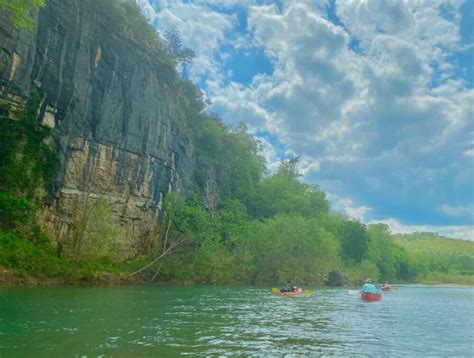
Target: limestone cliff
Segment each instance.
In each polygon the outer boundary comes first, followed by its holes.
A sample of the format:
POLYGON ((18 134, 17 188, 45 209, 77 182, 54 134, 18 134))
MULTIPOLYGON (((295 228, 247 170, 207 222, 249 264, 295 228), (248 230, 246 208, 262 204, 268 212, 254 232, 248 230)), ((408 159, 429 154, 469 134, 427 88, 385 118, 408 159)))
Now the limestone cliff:
POLYGON ((127 256, 135 255, 156 223, 163 195, 172 190, 178 190, 184 193, 192 190, 196 160, 187 120, 174 86, 177 80, 174 68, 159 49, 145 45, 136 39, 131 31, 119 30, 106 8, 100 6, 101 0, 48 0, 46 5, 35 17, 37 24, 32 31, 14 29, 0 16, 0 100, 20 106, 32 91, 39 91, 43 98, 39 117, 43 124, 56 128, 53 143, 60 156, 60 169, 52 188, 46 197, 42 220, 50 235, 60 243, 71 241, 76 236, 81 215, 99 198, 106 202, 111 214, 107 218, 114 227, 114 235, 120 239, 120 251, 127 256))

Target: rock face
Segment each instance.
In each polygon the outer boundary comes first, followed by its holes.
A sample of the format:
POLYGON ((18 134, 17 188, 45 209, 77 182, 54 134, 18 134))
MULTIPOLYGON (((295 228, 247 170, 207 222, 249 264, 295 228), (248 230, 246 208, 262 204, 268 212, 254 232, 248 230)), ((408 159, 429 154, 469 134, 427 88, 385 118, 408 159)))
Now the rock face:
POLYGON ((348 280, 346 275, 342 272, 338 270, 333 271, 329 272, 327 279, 327 284, 330 286, 343 286, 347 284, 348 280))
POLYGON ((135 40, 132 32, 120 31, 102 4, 108 1, 84 0, 48 0, 45 7, 36 15, 37 25, 32 31, 13 29, 4 18, 0 17, 0 100, 20 107, 32 91, 38 91, 44 99, 39 113, 43 124, 56 128, 53 142, 60 156, 60 171, 47 197, 42 218, 48 233, 61 244, 77 238, 78 222, 88 221, 84 212, 90 211, 98 199, 106 203, 109 212, 108 219, 115 229, 114 234, 120 241, 122 257, 135 255, 155 225, 163 197, 168 191, 177 190, 185 194, 192 190, 196 158, 187 120, 174 86, 176 79, 175 71, 159 50, 150 48, 135 40))

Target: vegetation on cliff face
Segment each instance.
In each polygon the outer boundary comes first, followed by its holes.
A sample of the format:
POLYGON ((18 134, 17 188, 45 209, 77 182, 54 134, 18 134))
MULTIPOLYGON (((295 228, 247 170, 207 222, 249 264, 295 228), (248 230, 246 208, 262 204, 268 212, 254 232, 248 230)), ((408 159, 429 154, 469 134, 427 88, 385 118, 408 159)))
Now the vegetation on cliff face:
POLYGON ((99 0, 90 2, 95 12, 101 16, 102 20, 112 25, 117 33, 124 33, 131 34, 136 41, 151 48, 163 50, 163 45, 158 39, 158 35, 154 29, 149 25, 143 16, 139 7, 136 3, 128 1, 108 0, 99 0))
POLYGON ((54 256, 54 250, 47 236, 43 233, 35 215, 37 209, 41 204, 41 189, 50 182, 57 163, 56 155, 46 142, 51 135, 51 129, 38 124, 38 106, 41 98, 36 94, 31 97, 23 111, 14 111, 5 105, 0 105, 0 265, 15 268, 36 274, 57 274, 61 272, 60 259, 54 256))
POLYGON ((45 4, 45 0, 0 0, 0 13, 5 12, 13 26, 17 28, 26 28, 30 29, 33 27, 34 23, 30 13, 31 10, 37 10, 41 8, 45 4))
POLYGON ((13 229, 34 219, 34 210, 38 203, 37 198, 37 190, 50 181, 56 166, 56 155, 46 142, 51 134, 51 129, 43 126, 37 121, 38 113, 39 96, 33 94, 23 111, 13 111, 4 105, 0 106, 0 198, 0 227, 7 229, 13 229))
MULTIPOLYGON (((367 226, 331 211, 326 195, 318 186, 300 181, 297 158, 282 162, 276 173, 269 173, 263 157, 259 153, 259 142, 249 135, 244 124, 235 128, 225 125, 219 118, 204 111, 207 104, 200 90, 187 80, 179 78, 176 71, 173 91, 180 100, 188 121, 187 131, 191 134, 196 152, 198 165, 195 174, 195 192, 184 197, 176 193, 169 194, 165 199, 157 232, 150 232, 142 255, 126 263, 117 263, 113 228, 107 227, 107 216, 110 212, 105 202, 98 201, 88 213, 87 219, 76 224, 83 231, 72 246, 77 249, 66 253, 54 246, 42 231, 35 215, 36 210, 41 204, 40 197, 41 189, 48 185, 55 167, 55 155, 47 143, 52 131, 37 122, 39 98, 33 98, 23 111, 14 111, 3 105, 0 110, 0 265, 26 274, 93 278, 96 272, 107 271, 131 273, 146 280, 217 283, 239 282, 257 284, 282 282, 290 278, 300 284, 321 283, 329 272, 340 269, 353 282, 359 282, 370 276, 374 280, 406 281, 427 280, 452 280, 473 284, 474 243, 437 237, 431 234, 406 236, 392 235, 386 225, 380 224, 367 226), (218 196, 209 199, 209 187, 214 182, 218 196)), ((132 32, 135 39, 150 47, 167 51, 165 61, 179 67, 184 51, 175 34, 169 33, 164 46, 134 5, 110 0, 99 1, 95 6, 108 6, 110 16, 119 31, 132 32)), ((188 52, 186 61, 193 57, 188 52)))

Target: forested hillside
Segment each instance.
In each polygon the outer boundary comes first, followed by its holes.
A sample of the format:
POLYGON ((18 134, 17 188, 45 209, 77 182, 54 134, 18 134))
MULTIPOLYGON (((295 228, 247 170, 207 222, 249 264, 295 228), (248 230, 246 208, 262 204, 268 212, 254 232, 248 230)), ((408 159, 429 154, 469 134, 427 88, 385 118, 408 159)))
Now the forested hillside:
MULTIPOLYGON (((171 142, 179 136, 180 142, 162 150, 172 152, 154 172, 169 170, 170 181, 155 179, 161 193, 151 195, 150 207, 133 208, 138 212, 148 210, 155 214, 153 222, 140 221, 141 234, 125 249, 123 242, 132 242, 124 228, 139 215, 134 212, 126 217, 114 204, 115 197, 104 190, 95 196, 89 195, 94 188, 82 189, 86 199, 81 211, 67 201, 57 201, 55 205, 67 204, 76 211, 63 213, 63 220, 69 220, 71 235, 69 241, 48 236, 40 212, 45 205, 45 197, 54 195, 53 181, 62 167, 60 129, 52 129, 41 123, 42 92, 32 93, 24 106, 13 106, 3 99, 0 115, 0 265, 10 272, 26 276, 61 277, 71 281, 116 277, 124 280, 137 279, 141 281, 220 283, 278 284, 290 278, 299 284, 322 284, 331 271, 341 271, 351 283, 358 283, 369 277, 377 281, 385 280, 403 282, 428 281, 474 283, 474 243, 437 237, 431 234, 392 235, 385 224, 367 225, 332 211, 325 193, 316 185, 304 183, 298 171, 298 158, 283 160, 275 174, 269 171, 260 152, 260 143, 248 133, 244 123, 237 127, 229 127, 218 116, 205 111, 207 103, 199 89, 175 70, 192 58, 192 53, 170 41, 174 36, 157 37, 143 18, 135 5, 108 0, 114 11, 108 12, 117 32, 131 33, 134 40, 162 55, 158 89, 167 89, 166 95, 174 102, 165 109, 178 114, 172 123, 173 128, 163 140, 171 142), (184 175, 187 183, 181 187, 172 180, 182 180, 184 175), (168 67, 175 68, 173 74, 163 71, 168 67)), ((144 182, 148 172, 137 175, 144 182)), ((118 183, 115 178, 106 189, 118 183)), ((113 127, 113 115, 107 117, 113 127)), ((128 127, 121 125, 122 132, 128 127)))
POLYGON ((450 283, 463 282, 469 285, 473 283, 472 278, 474 275, 474 250, 473 243, 469 241, 451 239, 431 233, 423 232, 393 236, 396 243, 402 246, 416 258, 419 280, 426 282, 452 282, 450 283))

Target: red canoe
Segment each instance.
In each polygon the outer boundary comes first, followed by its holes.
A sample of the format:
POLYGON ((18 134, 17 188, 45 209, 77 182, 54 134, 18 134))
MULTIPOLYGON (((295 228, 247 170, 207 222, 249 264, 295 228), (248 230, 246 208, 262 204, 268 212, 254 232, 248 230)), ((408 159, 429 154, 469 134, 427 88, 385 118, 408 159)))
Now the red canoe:
POLYGON ((364 293, 361 293, 361 297, 363 300, 370 301, 379 301, 382 299, 382 295, 380 294, 374 294, 366 292, 362 292, 364 293))

